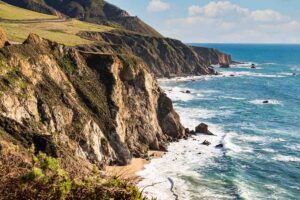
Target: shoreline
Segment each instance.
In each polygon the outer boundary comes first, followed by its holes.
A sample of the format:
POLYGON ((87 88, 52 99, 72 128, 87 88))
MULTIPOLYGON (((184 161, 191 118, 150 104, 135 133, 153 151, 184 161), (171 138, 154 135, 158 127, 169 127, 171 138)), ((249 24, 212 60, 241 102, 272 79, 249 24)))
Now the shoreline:
POLYGON ((145 169, 145 165, 149 164, 153 159, 157 159, 162 157, 166 152, 162 151, 148 151, 148 155, 149 159, 141 158, 133 158, 131 161, 131 163, 125 166, 106 166, 104 173, 109 176, 116 176, 126 180, 128 180, 136 184, 142 180, 143 178, 136 174, 144 169, 145 169))

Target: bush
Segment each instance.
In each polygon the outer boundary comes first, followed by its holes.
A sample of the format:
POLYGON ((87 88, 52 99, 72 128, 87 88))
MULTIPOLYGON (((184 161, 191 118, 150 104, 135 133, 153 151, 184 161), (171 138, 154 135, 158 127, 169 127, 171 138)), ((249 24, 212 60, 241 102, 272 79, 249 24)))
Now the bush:
POLYGON ((41 169, 39 168, 34 167, 31 171, 23 176, 22 177, 22 181, 25 182, 32 181, 38 178, 40 178, 44 177, 44 175, 41 169))
MULTIPOLYGON (((94 166, 90 176, 88 176, 83 179, 72 179, 69 174, 60 165, 60 160, 49 156, 43 153, 40 153, 34 157, 34 146, 29 151, 32 155, 32 165, 28 166, 27 170, 14 177, 6 178, 6 181, 0 179, 0 200, 3 196, 6 199, 28 199, 51 200, 58 200, 56 199, 67 200, 91 199, 108 200, 112 199, 121 200, 144 200, 147 198, 143 198, 141 193, 136 186, 127 181, 121 179, 117 177, 101 177, 94 166)), ((9 163, 10 166, 5 167, 2 169, 9 169, 20 165, 17 163, 13 164, 9 163)))

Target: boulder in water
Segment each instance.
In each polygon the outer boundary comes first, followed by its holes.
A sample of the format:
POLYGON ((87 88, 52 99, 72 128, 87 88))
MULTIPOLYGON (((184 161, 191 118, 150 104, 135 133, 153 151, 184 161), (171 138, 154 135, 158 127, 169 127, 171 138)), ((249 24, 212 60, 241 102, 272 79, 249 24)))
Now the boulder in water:
POLYGON ((219 144, 214 147, 218 148, 223 148, 225 146, 223 144, 219 144))
POLYGON ((185 128, 185 135, 189 135, 190 133, 190 132, 189 128, 185 128))
POLYGON ((222 64, 221 62, 220 67, 221 68, 230 68, 230 65, 228 64, 222 64))
POLYGON ((204 123, 199 124, 195 129, 195 132, 198 133, 204 134, 207 135, 215 135, 213 133, 208 130, 208 125, 204 123))
POLYGON ((205 141, 201 144, 208 146, 212 143, 208 142, 210 141, 204 140, 205 141))

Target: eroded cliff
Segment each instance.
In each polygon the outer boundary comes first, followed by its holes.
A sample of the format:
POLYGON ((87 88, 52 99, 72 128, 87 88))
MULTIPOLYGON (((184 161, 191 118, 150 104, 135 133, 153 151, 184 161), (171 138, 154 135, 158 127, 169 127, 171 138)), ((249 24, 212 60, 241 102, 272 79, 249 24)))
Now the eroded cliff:
POLYGON ((150 149, 154 150, 165 149, 165 145, 170 141, 184 136, 184 130, 180 122, 179 117, 173 109, 172 103, 159 87, 156 81, 150 73, 148 67, 139 58, 117 55, 106 55, 97 53, 81 52, 73 48, 69 48, 43 39, 35 35, 30 35, 24 44, 7 46, 0 50, 0 67, 1 71, 0 78, 0 127, 27 149, 34 143, 36 152, 41 151, 53 156, 62 158, 65 165, 80 162, 88 164, 95 164, 100 168, 108 164, 127 164, 133 156, 138 157, 142 156, 150 149))
POLYGON ((77 48, 83 51, 90 51, 114 54, 125 54, 134 55, 142 59, 150 68, 152 73, 157 77, 172 77, 177 76, 200 75, 213 74, 216 72, 209 67, 213 64, 230 65, 232 62, 230 55, 225 54, 215 49, 195 47, 189 46, 184 44, 178 40, 167 38, 154 37, 121 31, 113 31, 109 32, 105 32, 101 33, 97 32, 81 32, 79 35, 84 38, 94 40, 97 44, 89 45, 83 45, 77 48))
POLYGON ((200 47, 192 46, 193 50, 199 55, 206 64, 207 65, 212 65, 229 66, 230 64, 234 64, 235 62, 232 60, 231 55, 223 53, 217 49, 211 48, 200 47))

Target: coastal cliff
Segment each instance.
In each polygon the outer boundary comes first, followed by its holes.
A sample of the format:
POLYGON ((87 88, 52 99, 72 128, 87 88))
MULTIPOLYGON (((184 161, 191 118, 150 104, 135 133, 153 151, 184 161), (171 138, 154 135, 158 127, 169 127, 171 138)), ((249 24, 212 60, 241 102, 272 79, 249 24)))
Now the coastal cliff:
POLYGON ((232 61, 230 56, 214 49, 187 46, 178 40, 168 38, 154 37, 118 31, 113 31, 109 32, 105 32, 101 33, 97 32, 81 32, 79 35, 84 38, 94 40, 97 44, 89 45, 83 45, 78 48, 84 51, 90 51, 114 54, 132 54, 141 58, 150 68, 156 77, 173 77, 177 76, 200 75, 213 74, 216 72, 209 67, 213 64, 223 64, 230 65, 232 61))
POLYGON ((232 60, 231 55, 223 53, 217 49, 212 48, 198 47, 192 46, 193 50, 198 54, 207 65, 213 65, 228 66, 231 64, 236 63, 232 60))
POLYGON ((5 0, 5 2, 28 9, 49 14, 59 15, 63 19, 67 17, 76 18, 85 21, 103 24, 109 27, 108 31, 80 31, 75 35, 82 38, 86 41, 93 41, 93 44, 83 45, 78 48, 83 51, 95 52, 107 54, 124 54, 137 56, 143 60, 149 67, 152 73, 157 77, 166 77, 187 76, 213 74, 217 73, 211 67, 211 65, 230 66, 233 62, 230 55, 225 54, 216 49, 200 47, 195 47, 187 45, 178 40, 163 37, 155 30, 137 17, 130 16, 127 12, 113 5, 102 0, 97 0, 93 1, 89 0, 84 2, 79 0, 67 1, 60 1, 22 0, 18 1, 14 0, 5 0), (40 9, 42 7, 45 9, 40 9))
POLYGON ((82 160, 87 163, 95 164, 100 168, 108 164, 119 164, 123 165, 129 163, 132 157, 141 157, 149 150, 163 150, 168 142, 184 136, 184 131, 177 114, 173 109, 171 101, 162 91, 144 63, 138 59, 133 57, 82 52, 43 39, 35 35, 30 35, 24 44, 7 46, 0 50, 1 70, 0 124, 4 131, 20 142, 25 148, 29 148, 32 144, 36 147, 36 151, 42 151, 54 157, 63 157, 66 162, 76 159, 82 160))
MULTIPOLYGON (((153 29, 138 18, 130 16, 127 12, 101 0, 85 1, 7 0, 5 1, 21 7, 45 13, 55 14, 60 17, 48 22, 53 25, 51 34, 65 33, 60 26, 56 30, 56 24, 68 22, 66 18, 73 17, 86 21, 110 26, 92 30, 92 24, 73 23, 73 26, 86 26, 85 31, 72 32, 67 35, 85 39, 84 44, 71 47, 32 34, 21 44, 9 43, 8 38, 17 32, 6 33, 0 29, 0 195, 11 199, 111 199, 144 199, 139 191, 132 185, 122 182, 117 178, 109 179, 98 172, 109 165, 128 165, 133 158, 148 158, 148 150, 166 151, 168 143, 187 137, 187 132, 182 125, 171 101, 157 83, 156 77, 168 77, 217 74, 210 66, 214 64, 229 65, 233 62, 230 56, 214 49, 187 46, 178 40, 163 37, 153 29)), ((3 24, 9 27, 16 22, 8 20, 3 24)), ((39 19, 37 23, 42 23, 44 19, 39 19)), ((36 23, 35 18, 30 23, 36 23)), ((21 18, 17 23, 23 23, 21 18)), ((44 26, 39 31, 43 32, 44 26)))

